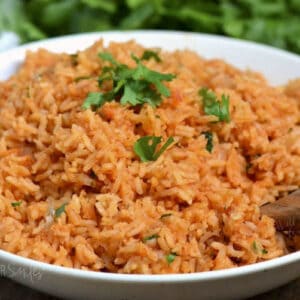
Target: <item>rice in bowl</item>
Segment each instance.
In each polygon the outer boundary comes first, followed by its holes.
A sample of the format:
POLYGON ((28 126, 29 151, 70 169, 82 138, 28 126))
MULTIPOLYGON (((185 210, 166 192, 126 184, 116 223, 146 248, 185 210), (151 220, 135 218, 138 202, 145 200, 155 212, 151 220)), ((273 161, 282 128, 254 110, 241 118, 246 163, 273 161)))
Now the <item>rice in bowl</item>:
MULTIPOLYGON (((62 266, 99 271, 152 274, 200 272, 235 267, 281 256, 289 251, 282 236, 276 232, 273 219, 261 215, 259 208, 264 203, 274 201, 278 196, 298 188, 300 184, 299 110, 300 84, 296 81, 283 88, 272 88, 261 75, 250 71, 241 71, 220 60, 206 60, 189 51, 159 52, 160 62, 152 58, 142 62, 147 68, 165 74, 175 74, 176 78, 164 82, 170 92, 170 96, 164 97, 159 105, 122 105, 119 100, 107 102, 97 109, 81 108, 90 92, 107 92, 113 88, 109 80, 99 87, 98 76, 109 63, 98 57, 98 53, 110 53, 117 61, 135 69, 136 63, 131 56, 142 57, 145 49, 134 42, 122 43, 111 43, 105 50, 101 40, 90 48, 75 55, 49 53, 45 50, 27 54, 26 60, 15 76, 0 84, 0 209, 1 218, 0 248, 19 255, 62 266), (144 136, 162 137, 162 146, 171 136, 175 139, 155 161, 143 162, 134 149, 135 143, 144 136), (217 120, 215 115, 206 113, 199 90, 205 87, 220 100, 225 96, 229 99, 230 120, 217 120)), ((294 236, 293 243, 295 248, 299 247, 299 239, 294 236)))

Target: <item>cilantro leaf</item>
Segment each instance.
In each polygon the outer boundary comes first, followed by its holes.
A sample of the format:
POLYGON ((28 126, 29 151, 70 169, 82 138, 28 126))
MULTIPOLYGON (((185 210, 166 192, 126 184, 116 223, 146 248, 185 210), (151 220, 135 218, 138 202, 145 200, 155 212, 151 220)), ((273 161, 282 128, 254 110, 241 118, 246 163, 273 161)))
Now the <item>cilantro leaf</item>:
POLYGON ((147 103, 153 107, 155 107, 159 105, 162 101, 162 99, 160 95, 155 90, 151 89, 148 88, 148 83, 142 80, 140 81, 128 81, 124 89, 124 93, 120 100, 120 103, 124 105, 129 104, 133 106, 140 104, 143 105, 141 104, 147 103))
POLYGON ((158 54, 159 53, 151 50, 145 50, 143 54, 140 59, 143 60, 150 60, 152 57, 156 62, 160 62, 162 61, 158 54))
POLYGON ((268 254, 268 250, 267 250, 260 245, 260 244, 255 241, 253 241, 252 246, 252 250, 253 248, 254 253, 258 254, 262 254, 264 255, 268 254))
POLYGON ((252 245, 251 245, 254 252, 257 253, 258 253, 258 247, 256 241, 253 241, 252 245))
POLYGON ((129 103, 134 106, 142 103, 141 97, 138 94, 141 92, 138 90, 141 90, 141 85, 137 86, 135 86, 134 82, 131 82, 126 85, 124 89, 124 93, 121 99, 120 98, 120 103, 124 105, 128 103, 129 103))
POLYGON ((163 214, 160 216, 160 220, 162 220, 168 217, 172 216, 172 213, 165 213, 167 214, 163 214))
POLYGON ((90 92, 92 93, 89 93, 82 106, 83 109, 93 108, 96 107, 96 108, 102 106, 105 101, 103 95, 103 93, 94 92, 90 92))
POLYGON ((157 234, 152 234, 154 235, 147 236, 143 238, 143 242, 149 241, 150 240, 159 238, 159 235, 157 234))
POLYGON ((68 203, 65 203, 63 204, 55 210, 55 216, 56 218, 60 217, 61 214, 65 212, 65 208, 67 204, 68 203))
POLYGON ((225 95, 222 95, 221 98, 220 111, 220 115, 219 117, 221 121, 224 121, 229 122, 230 120, 229 102, 229 96, 225 95))
POLYGON ((84 80, 87 80, 93 78, 92 76, 79 76, 75 78, 74 81, 77 82, 84 80))
POLYGON ((154 161, 158 159, 158 158, 168 147, 170 145, 173 143, 174 139, 173 137, 169 137, 163 146, 156 152, 156 149, 159 143, 161 143, 162 137, 150 136, 144 136, 136 141, 134 145, 134 151, 139 158, 140 158, 142 162, 154 161))
POLYGON ((114 58, 111 53, 107 52, 100 52, 99 54, 98 52, 98 56, 104 61, 107 61, 114 65, 119 65, 119 64, 114 58))
POLYGON ((141 105, 147 103, 153 107, 158 106, 162 101, 162 96, 169 97, 170 93, 169 89, 161 82, 166 81, 170 81, 176 77, 172 74, 163 74, 149 69, 142 64, 141 60, 133 54, 131 55, 132 59, 138 64, 135 68, 129 68, 127 65, 117 62, 111 54, 107 52, 103 52, 98 54, 98 55, 102 60, 110 63, 110 66, 104 66, 101 73, 98 78, 98 84, 100 88, 105 81, 112 81, 112 90, 104 93, 100 92, 90 93, 84 102, 82 107, 85 109, 89 108, 96 109, 102 106, 106 102, 114 100, 119 101, 123 105, 128 104, 132 106, 141 105))
POLYGON ((213 149, 213 136, 212 132, 208 131, 205 131, 201 133, 205 136, 205 137, 207 141, 206 146, 206 150, 211 153, 213 149))
POLYGON ((12 202, 11 205, 13 207, 19 207, 22 203, 22 201, 18 201, 16 202, 12 202))
POLYGON ((113 91, 111 92, 104 93, 98 92, 93 92, 89 93, 82 106, 83 109, 88 109, 90 108, 94 110, 101 106, 106 102, 110 102, 114 99, 114 95, 113 91))
POLYGON ((170 91, 167 87, 163 85, 161 81, 170 81, 176 77, 175 75, 171 74, 165 74, 154 71, 149 69, 140 62, 142 61, 133 54, 131 56, 133 60, 135 60, 137 64, 137 66, 134 73, 133 74, 133 79, 138 80, 145 80, 146 82, 154 84, 158 91, 163 95, 167 97, 171 96, 170 95, 170 91))
POLYGON ((219 121, 224 121, 228 122, 230 121, 229 102, 229 96, 222 95, 221 100, 222 101, 218 101, 216 95, 211 91, 210 91, 206 88, 202 88, 199 90, 199 94, 202 98, 203 105, 204 107, 204 111, 206 115, 214 115, 218 117, 219 121))
POLYGON ((166 256, 167 263, 170 264, 175 261, 176 256, 177 256, 179 255, 175 252, 172 252, 167 255, 166 256))

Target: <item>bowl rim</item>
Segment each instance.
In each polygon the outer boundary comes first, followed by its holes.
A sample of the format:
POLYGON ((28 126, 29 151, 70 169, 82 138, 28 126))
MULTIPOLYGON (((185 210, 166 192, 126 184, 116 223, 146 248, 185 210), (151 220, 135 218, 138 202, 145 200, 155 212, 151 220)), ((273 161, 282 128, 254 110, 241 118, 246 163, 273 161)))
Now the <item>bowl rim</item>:
POLYGON ((101 280, 101 281, 120 282, 127 283, 131 282, 140 283, 179 283, 201 281, 210 281, 228 279, 240 276, 244 276, 263 272, 267 272, 281 267, 285 267, 291 264, 300 263, 300 251, 288 254, 284 256, 261 262, 234 268, 209 271, 191 273, 177 274, 133 274, 113 273, 92 271, 54 265, 24 257, 2 250, 0 250, 0 262, 4 262, 8 265, 13 266, 18 266, 26 268, 33 271, 39 271, 75 278, 74 277, 96 281, 101 280))
MULTIPOLYGON (((126 283, 130 282, 134 282, 138 284, 153 283, 179 283, 199 281, 212 281, 222 279, 229 279, 238 276, 242 276, 262 272, 266 272, 272 269, 283 267, 291 264, 300 263, 300 251, 292 253, 276 258, 261 262, 234 268, 183 274, 126 274, 101 272, 84 270, 54 265, 20 256, 0 249, 0 261, 9 265, 18 265, 27 268, 64 276, 72 277, 76 277, 84 279, 126 283)), ((74 34, 50 38, 39 41, 29 43, 13 48, 4 51, 0 53, 0 59, 18 53, 24 54, 26 50, 48 47, 55 43, 69 40, 85 38, 90 38, 90 40, 115 36, 126 33, 130 35, 129 39, 134 39, 133 36, 146 35, 158 35, 162 36, 167 35, 176 38, 182 38, 186 36, 196 38, 202 37, 241 46, 254 48, 260 50, 271 52, 289 59, 296 60, 299 62, 300 58, 297 54, 291 53, 285 50, 275 48, 271 46, 233 38, 210 34, 181 31, 165 30, 127 30, 121 31, 117 30, 115 31, 109 31, 74 34)))
POLYGON ((184 37, 193 38, 201 37, 203 38, 213 40, 217 40, 221 42, 229 43, 233 45, 237 45, 258 50, 268 51, 285 57, 291 59, 296 59, 299 63, 300 55, 296 54, 284 49, 274 47, 270 45, 257 42, 224 36, 205 33, 175 30, 160 30, 144 29, 142 30, 116 30, 81 33, 71 34, 62 36, 52 37, 45 39, 31 42, 20 45, 0 52, 0 58, 11 53, 29 50, 32 48, 35 50, 40 47, 44 48, 56 42, 66 41, 76 39, 84 38, 97 39, 105 38, 109 36, 118 36, 126 34, 130 35, 129 40, 135 39, 131 35, 138 36, 153 35, 162 37, 166 35, 170 37, 177 38, 186 38, 184 37))

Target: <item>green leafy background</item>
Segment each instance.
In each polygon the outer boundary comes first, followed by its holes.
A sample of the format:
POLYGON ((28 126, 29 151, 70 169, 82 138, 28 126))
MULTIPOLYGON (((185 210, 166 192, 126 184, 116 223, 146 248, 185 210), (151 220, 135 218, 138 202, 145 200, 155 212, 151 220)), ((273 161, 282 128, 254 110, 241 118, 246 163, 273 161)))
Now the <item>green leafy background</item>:
POLYGON ((300 0, 214 0, 210 1, 204 0, 123 0, 4 0, 0 0, 0 31, 9 30, 16 32, 21 38, 22 42, 27 42, 53 36, 82 32, 123 29, 170 29, 220 34, 259 42, 268 44, 295 52, 300 54, 300 0))

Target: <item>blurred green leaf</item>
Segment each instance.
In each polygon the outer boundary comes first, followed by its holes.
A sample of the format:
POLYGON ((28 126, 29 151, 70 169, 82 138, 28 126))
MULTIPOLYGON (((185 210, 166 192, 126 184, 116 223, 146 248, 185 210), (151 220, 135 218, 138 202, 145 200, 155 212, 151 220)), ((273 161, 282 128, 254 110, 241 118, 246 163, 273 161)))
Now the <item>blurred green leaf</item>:
POLYGON ((18 26, 17 27, 18 18, 24 18, 23 14, 22 13, 22 6, 20 1, 15 0, 9 1, 11 0, 5 0, 0 2, 0 29, 1 31, 8 30, 16 30, 18 26))
POLYGON ((104 0, 81 0, 82 3, 85 4, 91 8, 101 9, 109 13, 113 13, 116 11, 117 7, 117 3, 111 0, 110 1, 104 0))
POLYGON ((290 9, 296 13, 300 13, 300 1, 298 0, 290 0, 288 1, 290 9))
POLYGON ((105 13, 97 14, 93 14, 87 9, 85 9, 81 11, 80 12, 76 11, 73 16, 69 25, 69 33, 84 32, 100 31, 112 29, 112 26, 110 18, 105 13))
POLYGON ((243 10, 241 6, 233 5, 235 4, 231 3, 233 1, 226 0, 222 0, 220 6, 222 17, 229 20, 232 19, 237 18, 241 16, 243 12, 243 10))
POLYGON ((224 20, 223 29, 225 33, 233 37, 239 38, 240 37, 241 37, 244 31, 244 22, 243 22, 240 20, 232 19, 228 19, 230 20, 224 20))
POLYGON ((95 31, 117 29, 139 29, 150 28, 184 30, 221 34, 244 39, 265 43, 300 53, 300 24, 299 20, 300 6, 300 0, 213 0, 209 1, 203 0, 174 0, 170 1, 166 0, 46 0, 0 0, 0 30, 11 30, 19 34, 23 41, 27 41, 39 39, 49 36, 62 35, 77 32, 95 31))
POLYGON ((174 11, 169 13, 168 15, 178 16, 177 17, 177 18, 191 24, 193 26, 199 31, 214 32, 218 32, 221 22, 220 18, 205 12, 198 11, 188 7, 186 7, 176 12, 174 11))
POLYGON ((131 9, 135 9, 140 6, 144 4, 150 2, 147 0, 126 0, 126 2, 127 6, 131 9))
MULTIPOLYGON (((282 15, 286 12, 286 8, 285 1, 269 1, 263 0, 265 1, 260 1, 259 5, 252 5, 252 12, 254 16, 278 16, 282 15)), ((255 3, 255 1, 251 2, 254 3, 255 3)))
POLYGON ((43 39, 47 37, 43 32, 39 30, 36 26, 27 20, 25 19, 20 27, 18 27, 18 31, 17 32, 21 38, 21 41, 25 42, 26 41, 33 41, 43 39))
POLYGON ((47 37, 42 31, 38 29, 38 27, 31 23, 24 11, 24 5, 22 1, 18 0, 0 0, 0 31, 12 31, 18 34, 23 42, 41 39, 47 37))
POLYGON ((41 12, 40 18, 42 23, 43 24, 47 27, 52 28, 63 26, 65 22, 67 22, 71 17, 78 5, 78 1, 76 0, 63 0, 65 1, 54 2, 47 4, 49 5, 44 6, 44 8, 41 12))
POLYGON ((150 3, 152 2, 148 2, 140 6, 135 10, 134 10, 127 16, 121 21, 120 26, 123 29, 133 29, 142 28, 145 26, 146 22, 149 22, 150 18, 153 16, 155 11, 153 5, 150 3))
POLYGON ((284 23, 265 20, 263 19, 254 19, 249 21, 246 25, 246 29, 243 35, 244 38, 255 41, 260 42, 266 42, 273 45, 278 47, 285 48, 286 46, 286 28, 284 23))

